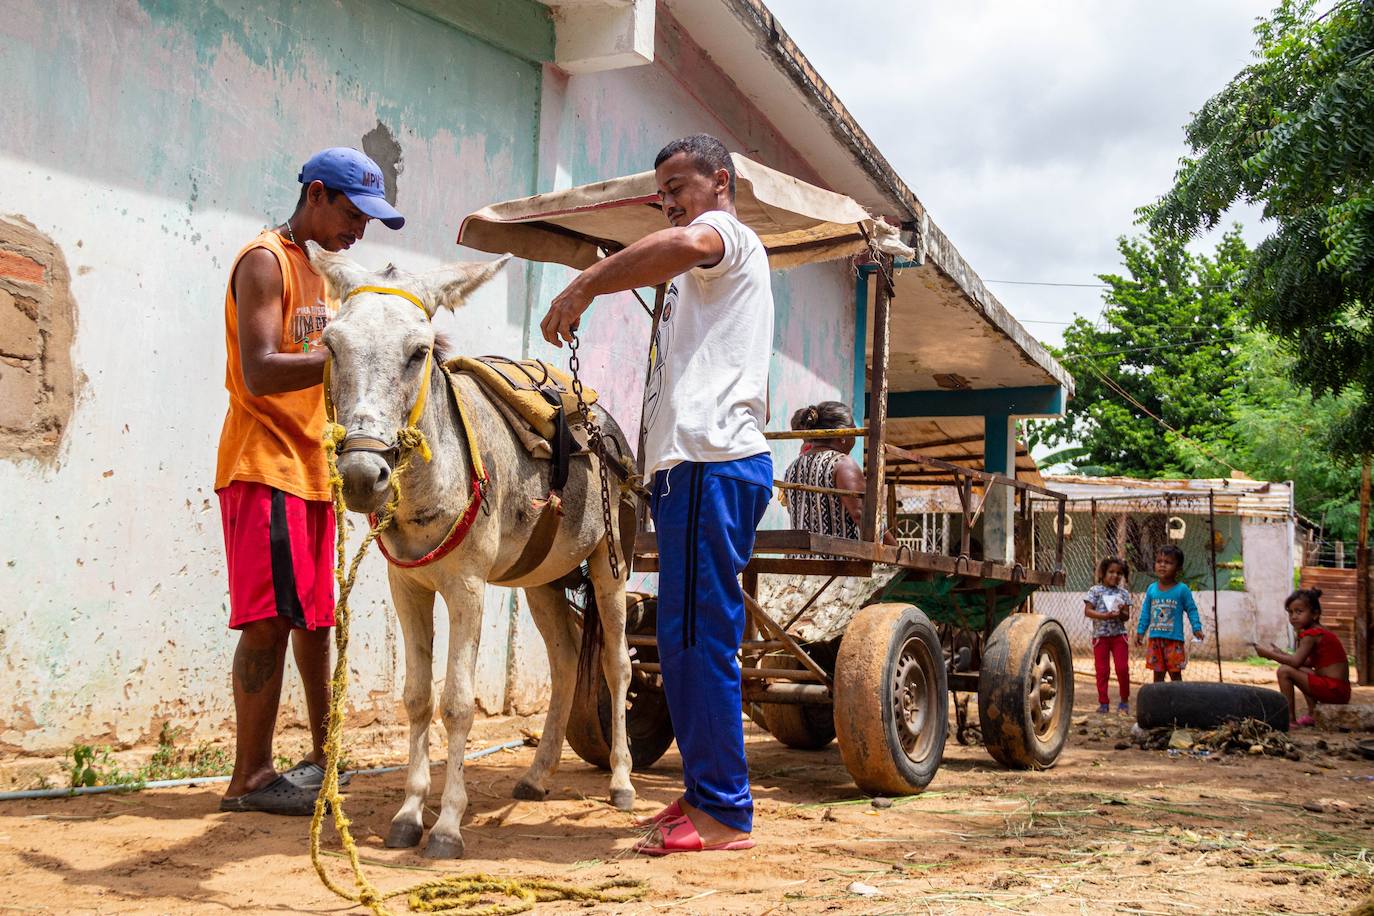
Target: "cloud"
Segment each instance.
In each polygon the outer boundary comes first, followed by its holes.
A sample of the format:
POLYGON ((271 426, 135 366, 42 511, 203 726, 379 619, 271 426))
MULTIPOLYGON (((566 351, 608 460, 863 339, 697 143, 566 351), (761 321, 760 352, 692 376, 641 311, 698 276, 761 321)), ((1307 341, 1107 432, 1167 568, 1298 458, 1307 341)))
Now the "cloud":
MULTIPOLYGON (((983 0, 950 3, 868 0, 771 0, 774 13, 983 279, 1092 283, 1098 273, 1118 270, 1116 237, 1135 232, 1134 210, 1164 192, 1185 149, 1182 130, 1192 113, 1252 59, 1254 20, 1270 12, 1271 0, 1048 1, 1029 3, 983 0)), ((1101 305, 1097 290, 989 284, 1006 306, 1043 340, 1058 341, 1058 326, 1040 321, 1067 321, 1075 312, 1095 317, 1101 305)), ((1252 242, 1261 237, 1253 212, 1239 212, 1252 242)))

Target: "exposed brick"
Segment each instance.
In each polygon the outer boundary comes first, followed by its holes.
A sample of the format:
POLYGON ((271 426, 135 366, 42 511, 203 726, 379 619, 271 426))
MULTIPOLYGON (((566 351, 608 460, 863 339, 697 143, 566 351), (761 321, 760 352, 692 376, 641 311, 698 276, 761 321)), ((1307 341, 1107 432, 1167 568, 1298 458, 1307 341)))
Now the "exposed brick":
POLYGON ((30 363, 28 368, 16 366, 8 362, 0 362, 0 427, 18 430, 26 429, 34 422, 40 391, 39 367, 36 362, 30 363))
POLYGON ((27 283, 40 284, 45 280, 45 269, 43 265, 27 257, 11 251, 0 250, 0 276, 27 283))
POLYGON ((28 359, 34 359, 39 356, 40 340, 39 329, 35 320, 18 308, 12 295, 0 288, 0 354, 28 359))

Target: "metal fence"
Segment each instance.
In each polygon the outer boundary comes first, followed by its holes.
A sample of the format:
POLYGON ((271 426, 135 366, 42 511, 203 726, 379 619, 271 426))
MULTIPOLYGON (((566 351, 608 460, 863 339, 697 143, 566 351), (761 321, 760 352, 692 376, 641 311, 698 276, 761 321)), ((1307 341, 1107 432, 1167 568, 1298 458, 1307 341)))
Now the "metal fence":
MULTIPOLYGON (((1127 625, 1132 644, 1144 590, 1154 580, 1153 567, 1155 552, 1169 543, 1184 551, 1185 560, 1182 578, 1194 595, 1208 640, 1202 644, 1186 643, 1191 656, 1185 678, 1192 680, 1221 680, 1218 601, 1221 589, 1243 588, 1238 518, 1216 516, 1210 495, 1152 495, 1067 501, 1064 550, 1065 586, 1042 588, 1031 597, 1033 610, 1061 621, 1075 650, 1075 668, 1084 674, 1093 672, 1092 623, 1083 613, 1084 597, 1096 580, 1097 565, 1105 556, 1120 556, 1129 564, 1133 614, 1127 625)), ((1053 568, 1058 507, 1051 500, 1033 503, 1034 565, 1039 569, 1053 568)), ((1152 680, 1153 674, 1145 666, 1145 649, 1130 645, 1130 677, 1133 688, 1152 680)), ((1113 670, 1109 694, 1114 705, 1117 697, 1116 676, 1113 670)))

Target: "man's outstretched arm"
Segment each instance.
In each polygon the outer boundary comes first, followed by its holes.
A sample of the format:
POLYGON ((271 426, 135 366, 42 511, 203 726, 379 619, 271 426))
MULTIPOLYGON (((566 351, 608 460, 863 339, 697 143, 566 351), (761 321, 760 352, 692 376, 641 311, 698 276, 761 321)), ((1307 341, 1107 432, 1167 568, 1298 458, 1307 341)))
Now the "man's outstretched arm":
POLYGON ((554 298, 541 324, 542 334, 548 342, 561 347, 564 340, 571 341, 581 317, 596 296, 662 284, 691 268, 715 266, 725 254, 724 243, 719 233, 708 225, 694 225, 657 231, 587 268, 554 298))

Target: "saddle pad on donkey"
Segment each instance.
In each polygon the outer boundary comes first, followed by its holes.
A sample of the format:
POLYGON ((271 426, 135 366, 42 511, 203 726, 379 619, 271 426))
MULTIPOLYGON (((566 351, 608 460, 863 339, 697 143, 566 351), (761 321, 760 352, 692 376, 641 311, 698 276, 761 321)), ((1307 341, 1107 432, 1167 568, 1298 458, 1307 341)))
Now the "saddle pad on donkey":
MULTIPOLYGON (((492 394, 498 397, 544 439, 551 440, 556 434, 555 423, 557 407, 540 392, 546 390, 555 393, 560 401, 569 426, 581 426, 582 420, 569 374, 541 360, 531 359, 518 361, 496 356, 474 357, 461 356, 450 360, 446 365, 451 372, 466 373, 474 377, 492 394)), ((584 386, 584 400, 590 406, 596 402, 597 394, 593 389, 584 386)))

